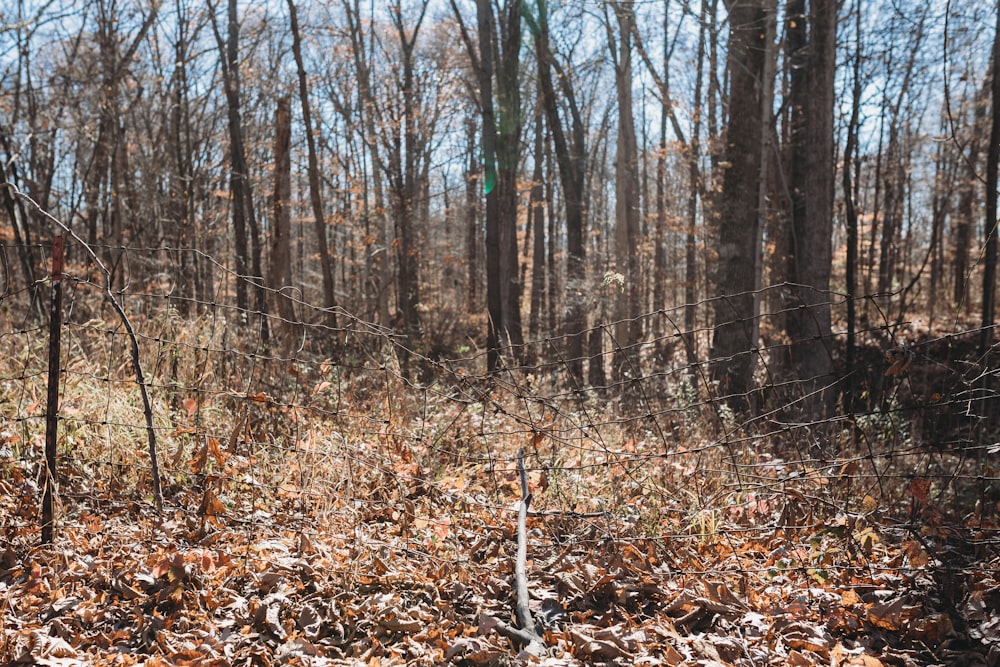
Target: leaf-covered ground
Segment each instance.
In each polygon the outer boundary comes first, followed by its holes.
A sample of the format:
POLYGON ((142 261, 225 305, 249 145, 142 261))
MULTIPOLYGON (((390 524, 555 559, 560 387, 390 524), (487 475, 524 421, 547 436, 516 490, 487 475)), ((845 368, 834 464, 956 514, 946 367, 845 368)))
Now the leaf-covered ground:
POLYGON ((0 430, 0 599, 0 663, 16 665, 580 665, 1000 665, 1000 606, 997 472, 989 457, 943 452, 912 444, 896 419, 859 421, 860 440, 828 428, 825 455, 810 459, 792 437, 770 434, 723 411, 709 428, 692 397, 676 392, 666 410, 623 420, 630 407, 600 396, 564 396, 522 384, 409 386, 384 367, 348 378, 327 364, 283 373, 298 392, 279 395, 276 384, 235 394, 239 373, 222 365, 184 367, 158 348, 146 351, 155 401, 165 502, 162 518, 153 507, 141 412, 125 378, 116 387, 106 359, 69 355, 61 415, 59 516, 54 545, 39 544, 39 463, 44 442, 38 398, 45 392, 26 352, 5 377, 7 427, 0 430), (498 632, 497 622, 513 622, 517 507, 522 495, 514 455, 526 449, 531 500, 526 543, 531 606, 547 655, 531 657, 498 632))
MULTIPOLYGON (((3 605, 0 657, 11 664, 70 665, 478 665, 515 663, 520 649, 494 631, 494 619, 511 621, 517 492, 513 470, 504 459, 431 474, 415 457, 354 452, 343 459, 360 469, 321 497, 282 484, 255 499, 231 474, 251 464, 249 457, 209 446, 205 461, 194 451, 188 469, 212 468, 200 491, 169 487, 166 517, 161 524, 148 500, 81 477, 64 482, 58 538, 54 547, 37 546, 37 495, 30 462, 5 458, 0 486, 6 543, 0 558, 3 605)), ((914 497, 914 521, 903 525, 872 505, 867 513, 829 512, 808 482, 780 492, 718 494, 699 514, 635 481, 635 473, 613 465, 573 465, 574 489, 602 489, 616 479, 621 506, 601 509, 600 498, 577 497, 574 509, 544 509, 528 519, 528 550, 532 607, 550 652, 538 664, 763 665, 994 665, 1000 655, 1000 594, 995 543, 971 526, 952 526, 914 497)), ((558 471, 535 468, 530 477, 541 499, 562 494, 558 471)))

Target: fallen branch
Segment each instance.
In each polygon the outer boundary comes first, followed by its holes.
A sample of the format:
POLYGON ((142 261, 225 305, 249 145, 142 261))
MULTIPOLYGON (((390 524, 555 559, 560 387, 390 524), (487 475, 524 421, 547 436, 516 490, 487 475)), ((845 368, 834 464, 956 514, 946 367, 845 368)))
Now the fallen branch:
POLYGON ((538 633, 530 610, 526 563, 527 540, 526 519, 531 498, 524 463, 524 449, 519 449, 517 457, 522 490, 522 500, 519 507, 517 532, 518 542, 515 566, 516 602, 515 615, 519 628, 512 628, 498 621, 496 627, 499 632, 524 645, 524 652, 541 657, 545 652, 545 642, 538 633))

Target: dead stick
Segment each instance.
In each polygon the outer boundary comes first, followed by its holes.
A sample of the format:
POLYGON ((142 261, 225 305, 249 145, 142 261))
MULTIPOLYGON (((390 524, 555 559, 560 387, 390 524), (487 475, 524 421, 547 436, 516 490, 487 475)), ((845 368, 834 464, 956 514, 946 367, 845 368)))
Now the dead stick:
POLYGON ((531 499, 524 464, 524 448, 518 450, 517 458, 522 490, 522 500, 520 504, 518 516, 518 542, 515 566, 515 577, 517 601, 515 611, 516 618, 521 631, 519 639, 529 639, 526 650, 537 655, 544 651, 544 641, 537 633, 529 605, 529 596, 526 569, 527 534, 526 527, 526 518, 531 499))

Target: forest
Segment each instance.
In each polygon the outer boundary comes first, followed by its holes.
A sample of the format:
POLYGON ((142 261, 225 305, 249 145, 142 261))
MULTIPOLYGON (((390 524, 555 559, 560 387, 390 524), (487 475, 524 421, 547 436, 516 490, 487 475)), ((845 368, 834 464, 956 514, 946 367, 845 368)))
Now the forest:
POLYGON ((996 317, 1000 71, 1000 4, 967 0, 3 0, 0 4, 0 587, 0 662, 16 665, 865 665, 1000 665, 1000 489, 996 317))

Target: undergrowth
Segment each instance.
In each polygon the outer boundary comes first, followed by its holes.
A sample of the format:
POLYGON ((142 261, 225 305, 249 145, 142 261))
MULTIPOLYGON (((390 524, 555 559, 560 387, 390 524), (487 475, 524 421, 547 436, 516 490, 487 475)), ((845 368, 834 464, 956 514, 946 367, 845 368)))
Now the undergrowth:
POLYGON ((998 486, 996 465, 980 451, 944 450, 915 439, 897 411, 883 410, 808 424, 745 416, 722 407, 683 374, 657 377, 656 394, 624 400, 604 392, 574 393, 518 368, 490 377, 451 372, 427 359, 424 373, 400 367, 392 339, 357 333, 343 336, 334 355, 269 350, 216 317, 186 319, 168 311, 140 324, 141 350, 151 392, 165 503, 164 516, 155 514, 144 423, 122 332, 114 323, 96 319, 66 328, 60 402, 58 519, 55 545, 39 547, 37 534, 45 419, 44 331, 12 329, 0 337, 0 415, 0 492, 6 541, 0 577, 5 603, 0 659, 28 663, 44 654, 92 664, 368 664, 506 664, 517 652, 489 628, 489 617, 509 618, 517 504, 522 495, 514 459, 525 450, 531 495, 528 541, 534 607, 542 620, 551 664, 606 663, 855 664, 944 662, 960 655, 997 664, 996 586, 998 486))

